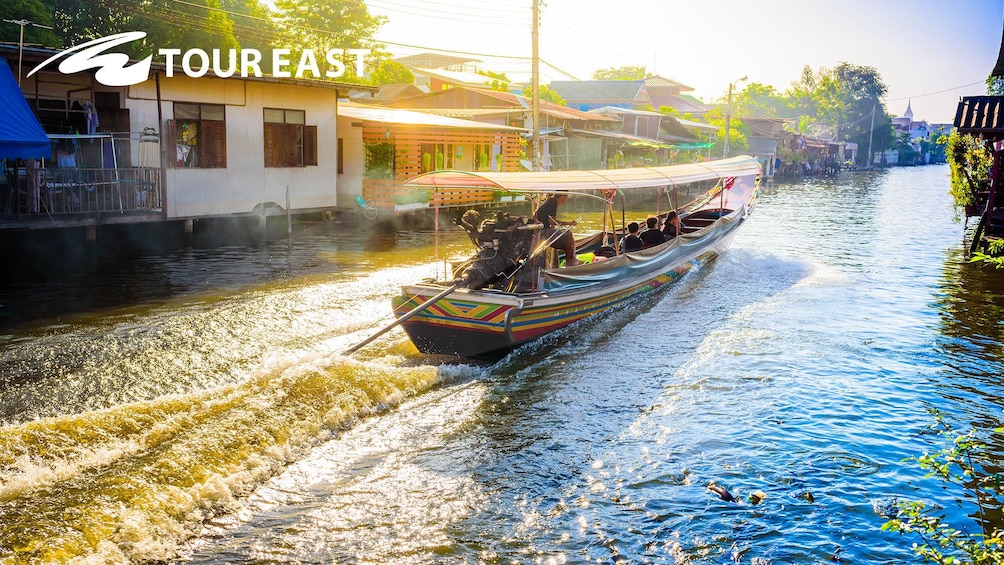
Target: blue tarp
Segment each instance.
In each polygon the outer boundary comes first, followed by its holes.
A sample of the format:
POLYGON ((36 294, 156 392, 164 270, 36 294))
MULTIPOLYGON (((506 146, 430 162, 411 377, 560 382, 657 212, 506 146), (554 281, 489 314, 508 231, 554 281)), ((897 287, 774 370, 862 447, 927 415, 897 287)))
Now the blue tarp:
POLYGON ((51 158, 51 143, 25 98, 6 60, 0 56, 0 116, 0 158, 18 158, 27 159, 51 158))

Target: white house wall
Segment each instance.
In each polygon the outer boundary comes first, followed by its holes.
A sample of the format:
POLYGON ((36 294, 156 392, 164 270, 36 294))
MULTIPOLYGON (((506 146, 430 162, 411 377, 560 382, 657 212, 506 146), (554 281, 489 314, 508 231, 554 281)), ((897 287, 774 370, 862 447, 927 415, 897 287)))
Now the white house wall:
POLYGON ((164 127, 157 124, 156 83, 152 80, 130 87, 125 105, 131 110, 132 127, 136 132, 150 126, 160 132, 174 116, 173 101, 225 105, 227 167, 218 169, 167 168, 165 214, 171 219, 251 213, 258 206, 271 203, 285 207, 287 185, 290 191, 291 210, 298 211, 335 207, 337 203, 337 143, 338 131, 336 120, 337 91, 331 88, 235 79, 172 77, 161 76, 161 95, 164 127), (306 125, 317 126, 318 146, 318 166, 269 168, 264 167, 264 139, 263 108, 305 110, 306 125))
POLYGON ((361 122, 356 119, 356 126, 352 126, 353 120, 349 117, 339 116, 338 121, 337 133, 342 140, 344 154, 343 159, 343 172, 339 174, 337 183, 338 191, 338 201, 342 207, 351 207, 356 206, 355 200, 356 196, 362 195, 362 185, 365 162, 365 152, 362 138, 363 128, 361 122))

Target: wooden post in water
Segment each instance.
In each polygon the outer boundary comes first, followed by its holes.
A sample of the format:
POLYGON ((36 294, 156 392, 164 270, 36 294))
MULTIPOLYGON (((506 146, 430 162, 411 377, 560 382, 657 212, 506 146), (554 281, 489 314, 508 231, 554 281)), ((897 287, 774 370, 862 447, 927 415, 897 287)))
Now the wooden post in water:
POLYGON ((265 204, 263 201, 261 207, 261 212, 259 218, 259 226, 261 233, 262 243, 267 243, 267 226, 266 209, 265 204))
POLYGON ((291 209, 290 202, 290 190, 289 185, 286 185, 286 191, 285 196, 287 227, 287 237, 291 239, 292 235, 291 209))

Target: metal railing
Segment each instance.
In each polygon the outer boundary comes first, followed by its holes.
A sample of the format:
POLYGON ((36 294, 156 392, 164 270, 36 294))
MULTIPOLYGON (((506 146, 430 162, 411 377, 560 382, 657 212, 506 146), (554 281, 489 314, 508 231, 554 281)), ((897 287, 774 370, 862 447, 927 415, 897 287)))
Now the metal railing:
POLYGON ((19 162, 14 167, 9 161, 0 183, 0 210, 6 218, 29 219, 35 216, 95 215, 117 213, 155 213, 163 211, 162 171, 160 167, 160 137, 153 129, 140 132, 106 133, 87 135, 50 134, 54 158, 38 162, 19 162))
POLYGON ((21 218, 35 216, 78 214, 144 212, 157 212, 162 211, 161 170, 154 168, 114 168, 32 169, 21 167, 7 173, 8 192, 3 215, 21 218))

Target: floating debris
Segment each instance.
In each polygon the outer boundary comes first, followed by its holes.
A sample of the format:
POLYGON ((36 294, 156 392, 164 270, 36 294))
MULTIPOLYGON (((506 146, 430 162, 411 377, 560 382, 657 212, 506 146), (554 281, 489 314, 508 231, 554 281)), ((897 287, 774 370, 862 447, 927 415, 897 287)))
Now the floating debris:
POLYGON ((724 501, 729 502, 733 502, 737 500, 733 496, 726 488, 716 484, 713 480, 707 487, 707 489, 715 493, 724 501))
POLYGON ((762 491, 758 490, 753 492, 749 496, 749 500, 752 505, 757 505, 768 496, 762 491))

